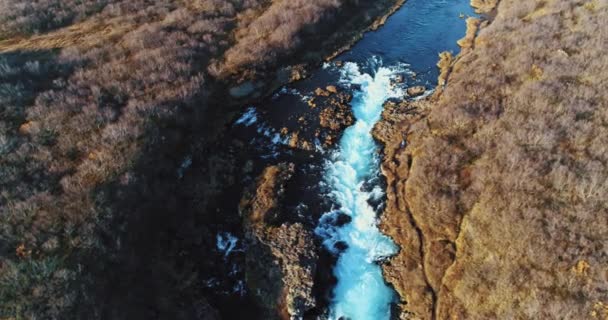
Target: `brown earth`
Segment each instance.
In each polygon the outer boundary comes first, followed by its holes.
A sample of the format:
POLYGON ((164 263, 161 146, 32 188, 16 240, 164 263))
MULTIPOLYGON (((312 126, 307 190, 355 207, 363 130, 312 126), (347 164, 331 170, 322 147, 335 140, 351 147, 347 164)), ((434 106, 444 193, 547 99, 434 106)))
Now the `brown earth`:
POLYGON ((388 105, 374 134, 385 146, 382 170, 387 179, 387 208, 382 218, 382 229, 401 246, 401 251, 384 266, 386 278, 401 295, 401 319, 606 319, 608 296, 608 207, 607 203, 608 141, 606 94, 608 87, 608 62, 602 54, 608 49, 608 35, 604 26, 608 21, 607 1, 473 1, 480 12, 490 13, 486 22, 467 20, 469 31, 461 42, 464 51, 455 59, 443 54, 439 91, 429 101, 388 105))

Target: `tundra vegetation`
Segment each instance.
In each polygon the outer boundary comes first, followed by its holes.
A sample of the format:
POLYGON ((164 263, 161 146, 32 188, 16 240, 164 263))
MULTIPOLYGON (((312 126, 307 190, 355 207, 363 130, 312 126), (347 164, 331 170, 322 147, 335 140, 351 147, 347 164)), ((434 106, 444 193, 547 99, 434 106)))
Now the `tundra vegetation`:
MULTIPOLYGON (((200 289, 204 276, 184 252, 209 253, 200 265, 213 269, 214 233, 188 229, 192 216, 205 216, 221 182, 234 182, 223 169, 228 158, 212 151, 205 136, 196 143, 201 152, 201 182, 192 182, 196 189, 181 192, 175 173, 180 161, 175 155, 191 146, 183 146, 184 136, 196 130, 221 127, 224 120, 208 119, 208 114, 222 106, 211 97, 225 95, 225 87, 237 76, 254 69, 276 70, 292 61, 295 52, 319 34, 320 26, 333 26, 345 12, 354 12, 359 7, 374 7, 379 16, 395 1, 378 2, 330 0, 299 1, 239 0, 40 0, 0 0, 0 318, 34 319, 213 318, 215 314, 200 289)), ((374 16, 350 17, 371 24, 374 16)))
POLYGON ((608 242, 608 113, 606 95, 608 88, 608 61, 602 53, 608 51, 608 33, 604 26, 608 19, 608 2, 600 0, 519 1, 502 0, 494 10, 497 1, 474 1, 482 11, 491 12, 489 23, 469 20, 469 28, 478 28, 461 41, 464 50, 444 74, 448 84, 432 102, 422 104, 419 113, 429 114, 413 124, 407 120, 417 118, 403 115, 404 109, 395 116, 387 113, 387 125, 396 126, 393 141, 388 143, 385 167, 392 183, 397 175, 396 190, 388 199, 406 200, 387 213, 385 227, 402 245, 421 246, 416 250, 404 250, 386 269, 396 287, 408 303, 402 307, 424 318, 492 319, 530 318, 605 319, 608 314, 608 259, 606 255, 608 242), (405 235, 395 228, 393 215, 400 210, 410 214, 414 232, 405 235), (418 261, 423 270, 409 268, 411 261, 418 261), (408 147, 403 150, 398 147, 405 135, 408 147), (419 298, 421 290, 428 290, 431 294, 419 298), (412 278, 403 278, 401 274, 411 274, 412 278))

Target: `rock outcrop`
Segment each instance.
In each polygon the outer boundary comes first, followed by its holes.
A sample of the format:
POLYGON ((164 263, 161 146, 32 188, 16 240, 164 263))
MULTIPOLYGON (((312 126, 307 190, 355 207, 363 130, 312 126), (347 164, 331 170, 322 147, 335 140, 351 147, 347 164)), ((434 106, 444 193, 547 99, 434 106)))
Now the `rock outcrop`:
POLYGON ((406 90, 408 95, 411 97, 417 97, 422 95, 425 93, 426 89, 424 86, 413 86, 415 87, 411 87, 406 90))
POLYGON ((240 207, 243 216, 247 239, 249 246, 246 255, 246 281, 248 287, 265 311, 264 319, 282 319, 301 318, 307 310, 312 309, 316 304, 312 291, 318 256, 313 233, 302 224, 289 222, 281 208, 280 201, 285 191, 285 185, 292 175, 294 170, 294 164, 281 164, 267 167, 258 179, 253 191, 247 194, 241 202, 240 207))
POLYGON ((327 99, 324 103, 324 109, 319 114, 320 126, 335 131, 340 131, 354 123, 354 118, 349 104, 352 98, 351 95, 344 92, 340 92, 327 99))

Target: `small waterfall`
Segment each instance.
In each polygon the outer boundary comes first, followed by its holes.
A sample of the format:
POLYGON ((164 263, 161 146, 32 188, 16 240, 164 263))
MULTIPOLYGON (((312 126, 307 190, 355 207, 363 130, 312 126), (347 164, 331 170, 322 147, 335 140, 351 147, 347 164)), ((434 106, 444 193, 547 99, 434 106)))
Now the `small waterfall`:
POLYGON ((355 87, 353 99, 351 103, 356 120, 355 124, 345 130, 337 149, 326 164, 324 178, 330 190, 329 195, 336 205, 335 209, 322 216, 316 231, 324 240, 324 245, 331 251, 339 255, 334 271, 338 281, 333 293, 333 298, 330 308, 331 319, 371 320, 390 319, 390 306, 396 298, 394 291, 386 285, 378 261, 395 254, 397 249, 391 239, 381 233, 377 226, 377 212, 368 201, 378 199, 379 187, 374 186, 374 180, 378 175, 380 162, 377 145, 371 133, 374 125, 381 117, 384 102, 389 98, 403 96, 402 89, 393 86, 391 78, 400 72, 405 72, 404 65, 392 68, 382 67, 376 59, 370 62, 373 71, 369 73, 362 72, 356 63, 346 63, 342 70, 341 83, 355 87))

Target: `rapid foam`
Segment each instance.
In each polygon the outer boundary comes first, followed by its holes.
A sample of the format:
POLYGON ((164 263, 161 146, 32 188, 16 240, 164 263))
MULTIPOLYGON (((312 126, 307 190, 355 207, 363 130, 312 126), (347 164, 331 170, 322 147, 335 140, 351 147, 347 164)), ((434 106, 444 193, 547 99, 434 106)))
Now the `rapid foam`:
POLYGON ((374 124, 380 119, 384 102, 390 98, 404 95, 402 89, 393 85, 391 79, 398 72, 404 72, 403 65, 395 68, 375 67, 373 74, 364 73, 355 63, 347 63, 342 70, 342 83, 356 86, 352 103, 353 112, 356 119, 355 124, 345 130, 338 149, 327 163, 324 177, 336 206, 334 210, 323 215, 316 231, 324 240, 324 245, 331 251, 339 255, 334 271, 338 281, 333 293, 333 298, 330 308, 330 319, 377 320, 390 318, 390 307, 396 297, 394 291, 386 285, 378 262, 396 253, 397 248, 391 239, 381 233, 377 227, 377 213, 368 201, 380 198, 381 192, 377 186, 368 188, 378 174, 380 161, 378 154, 378 147, 371 134, 374 124), (350 216, 350 223, 339 223, 341 214, 350 216), (364 184, 371 192, 363 191, 364 184), (345 250, 340 244, 348 245, 345 250))

